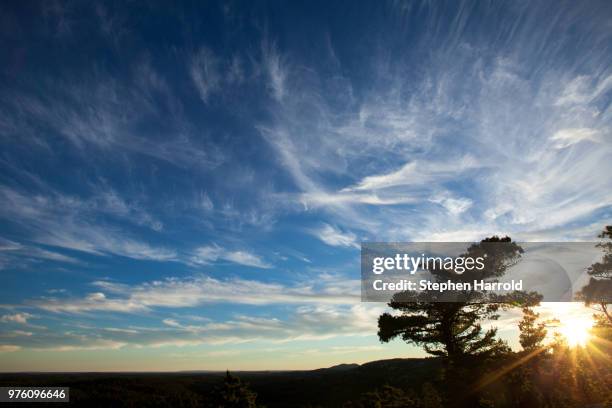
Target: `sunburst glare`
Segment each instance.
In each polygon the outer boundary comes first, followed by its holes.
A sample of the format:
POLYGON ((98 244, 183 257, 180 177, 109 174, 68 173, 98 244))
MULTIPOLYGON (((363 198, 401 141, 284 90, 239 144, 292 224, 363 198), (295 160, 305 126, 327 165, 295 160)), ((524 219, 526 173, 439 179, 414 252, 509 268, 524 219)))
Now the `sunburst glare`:
POLYGON ((549 334, 557 332, 563 336, 570 347, 584 346, 588 343, 591 337, 590 331, 594 323, 591 310, 580 303, 576 302, 543 302, 538 309, 543 319, 555 322, 549 330, 549 334))
POLYGON ((564 336, 567 341, 569 346, 574 347, 580 346, 582 347, 587 344, 591 337, 590 332, 593 322, 589 319, 579 318, 581 319, 574 319, 563 321, 561 326, 559 328, 559 332, 564 336))

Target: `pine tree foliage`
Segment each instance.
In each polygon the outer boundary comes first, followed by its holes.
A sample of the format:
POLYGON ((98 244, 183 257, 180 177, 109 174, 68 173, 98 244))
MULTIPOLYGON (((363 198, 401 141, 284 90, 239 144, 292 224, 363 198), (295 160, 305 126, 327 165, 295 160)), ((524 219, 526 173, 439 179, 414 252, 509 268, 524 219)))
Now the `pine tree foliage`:
MULTIPOLYGON (((498 310, 519 305, 533 305, 540 301, 536 294, 515 293, 509 296, 495 296, 472 290, 468 293, 461 292, 461 302, 433 302, 419 293, 405 292, 395 294, 388 305, 398 313, 385 313, 378 318, 378 336, 383 343, 397 338, 422 347, 429 354, 455 360, 465 356, 477 356, 486 357, 508 351, 507 344, 495 338, 497 330, 493 327, 486 330, 482 327, 482 321, 498 319, 498 310)), ((522 248, 508 237, 500 238, 495 235, 469 247, 463 257, 484 257, 485 265, 482 271, 474 270, 460 274, 450 269, 430 269, 433 279, 440 282, 449 280, 469 282, 478 279, 496 279, 504 275, 507 269, 519 261, 523 252, 522 248)))
POLYGON ((590 306, 605 316, 609 325, 612 325, 612 314, 610 310, 610 305, 612 302, 612 226, 606 226, 599 236, 602 240, 596 245, 602 250, 603 254, 601 261, 595 263, 589 267, 587 271, 591 277, 588 284, 583 288, 579 294, 579 298, 583 300, 587 306, 590 306))
POLYGON ((530 351, 540 348, 547 334, 546 323, 542 322, 538 322, 539 314, 534 312, 532 308, 526 307, 523 310, 523 318, 519 323, 519 328, 520 332, 519 341, 522 347, 526 351, 530 351))

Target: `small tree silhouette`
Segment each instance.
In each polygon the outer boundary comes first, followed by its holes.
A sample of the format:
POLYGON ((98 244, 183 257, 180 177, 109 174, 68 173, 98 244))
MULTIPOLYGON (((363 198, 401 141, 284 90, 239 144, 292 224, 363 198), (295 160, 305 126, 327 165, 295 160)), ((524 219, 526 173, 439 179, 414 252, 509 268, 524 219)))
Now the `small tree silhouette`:
POLYGON ((233 376, 227 371, 222 384, 216 387, 211 394, 208 406, 211 408, 257 408, 256 400, 257 394, 250 390, 247 384, 242 383, 238 377, 233 376))

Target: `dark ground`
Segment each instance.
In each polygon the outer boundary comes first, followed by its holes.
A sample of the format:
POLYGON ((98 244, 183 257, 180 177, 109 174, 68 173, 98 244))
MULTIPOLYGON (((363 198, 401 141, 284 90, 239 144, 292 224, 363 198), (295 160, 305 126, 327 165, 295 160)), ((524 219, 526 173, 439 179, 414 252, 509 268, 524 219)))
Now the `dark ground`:
MULTIPOLYGON (((309 371, 232 372, 258 394, 257 402, 269 408, 286 407, 340 407, 344 401, 357 399, 362 394, 386 384, 399 387, 419 388, 425 379, 432 380, 441 364, 437 359, 393 359, 370 362, 362 365, 350 364, 309 371)), ((216 385, 220 384, 225 372, 181 372, 175 373, 38 373, 0 374, 0 386, 59 386, 70 387, 70 404, 55 403, 51 404, 36 403, 35 406, 132 407, 168 406, 181 407, 197 406, 216 385)), ((14 406, 25 407, 24 402, 14 406)))

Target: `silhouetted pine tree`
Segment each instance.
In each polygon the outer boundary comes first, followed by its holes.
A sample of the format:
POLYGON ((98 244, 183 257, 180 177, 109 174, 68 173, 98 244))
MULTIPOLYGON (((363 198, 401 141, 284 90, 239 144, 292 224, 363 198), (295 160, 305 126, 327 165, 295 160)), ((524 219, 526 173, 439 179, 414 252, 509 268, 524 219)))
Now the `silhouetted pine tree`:
MULTIPOLYGON (((481 325, 482 320, 497 320, 499 309, 515 306, 521 303, 533 305, 540 300, 536 295, 521 295, 516 293, 511 296, 491 296, 478 291, 468 292, 460 292, 462 302, 433 302, 425 295, 406 292, 395 294, 388 306, 402 313, 395 315, 385 313, 379 317, 378 325, 379 329, 378 334, 380 340, 385 343, 397 337, 407 342, 422 346, 427 353, 444 357, 452 363, 466 356, 478 356, 485 357, 508 351, 507 344, 495 338, 497 329, 493 328, 484 331, 481 325)), ((441 282, 450 280, 457 282, 471 282, 476 279, 494 279, 503 275, 507 269, 519 261, 523 250, 508 237, 503 238, 491 237, 469 247, 464 257, 485 257, 485 267, 482 271, 474 270, 460 274, 448 269, 434 269, 430 270, 435 280, 441 282)))
MULTIPOLYGON (((478 366, 492 357, 510 353, 510 349, 504 341, 496 338, 497 328, 483 329, 481 323, 486 320, 496 320, 500 309, 518 306, 530 306, 539 303, 541 296, 535 293, 515 292, 509 295, 497 295, 475 290, 444 294, 460 301, 445 302, 433 301, 431 293, 404 292, 395 294, 388 305, 401 313, 394 315, 385 313, 379 317, 378 325, 379 329, 378 334, 380 340, 385 343, 397 337, 407 342, 423 347, 427 353, 444 358, 445 368, 442 373, 446 386, 445 406, 472 407, 486 404, 477 392, 469 387, 482 373, 478 366)), ((480 243, 471 245, 461 257, 483 258, 485 267, 481 270, 467 270, 462 273, 437 265, 437 269, 429 269, 436 282, 472 282, 476 280, 486 280, 493 281, 504 275, 507 269, 520 261, 523 249, 508 237, 500 238, 496 236, 482 240, 480 243)))

